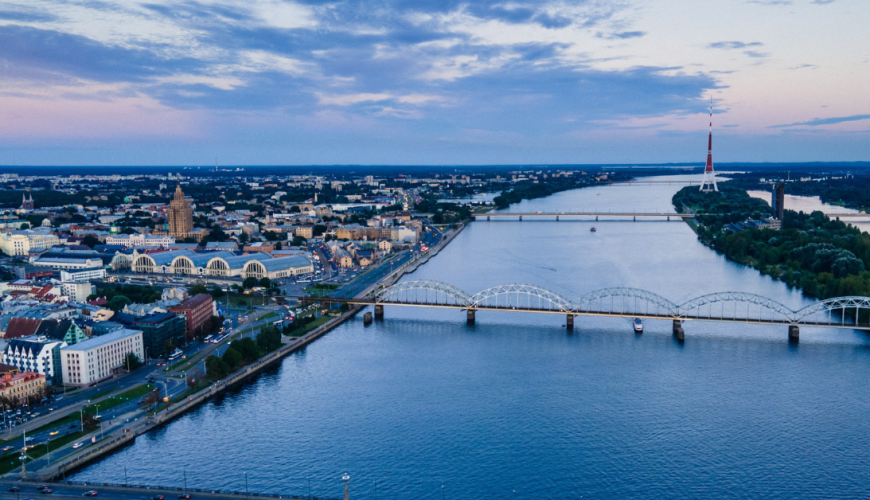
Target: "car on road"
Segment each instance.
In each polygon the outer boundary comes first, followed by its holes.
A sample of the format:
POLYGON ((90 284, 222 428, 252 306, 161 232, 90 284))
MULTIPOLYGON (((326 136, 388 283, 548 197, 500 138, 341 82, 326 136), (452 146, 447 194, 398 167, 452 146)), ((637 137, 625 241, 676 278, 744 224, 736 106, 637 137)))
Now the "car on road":
POLYGON ((3 452, 6 452, 11 450, 14 449, 14 446, 8 445, 9 446, 4 446, 2 449, 3 452))
POLYGON ((9 492, 20 492, 20 487, 14 486, 6 490, 9 492))
POLYGON ((191 499, 191 495, 189 494, 182 494, 184 495, 179 495, 177 498, 181 500, 189 500, 191 499))
POLYGON ((53 436, 57 435, 61 432, 58 430, 56 430, 51 432, 48 434, 51 436, 53 436))
POLYGON ((83 446, 85 444, 82 442, 78 442, 80 443, 76 443, 73 445, 73 449, 77 449, 83 446))
POLYGON ((52 494, 53 492, 54 491, 50 488, 47 488, 39 490, 39 493, 44 494, 52 494))
POLYGON ((163 495, 159 495, 151 498, 151 500, 165 500, 164 496, 163 495))
POLYGON ((98 494, 98 492, 94 490, 90 490, 83 493, 82 496, 91 497, 97 496, 98 494))

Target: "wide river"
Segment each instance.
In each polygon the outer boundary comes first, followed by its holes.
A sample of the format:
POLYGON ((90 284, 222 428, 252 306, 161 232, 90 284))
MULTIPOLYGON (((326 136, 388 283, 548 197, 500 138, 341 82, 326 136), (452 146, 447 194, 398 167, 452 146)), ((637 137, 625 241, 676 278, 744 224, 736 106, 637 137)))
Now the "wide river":
MULTIPOLYGON (((351 498, 395 500, 584 498, 655 499, 737 498, 772 499, 865 498, 870 487, 870 341, 864 332, 802 328, 800 344, 788 344, 786 327, 688 322, 684 344, 673 341, 670 321, 647 321, 645 333, 635 336, 627 319, 579 317, 573 334, 565 331, 563 316, 478 312, 476 326, 466 327, 464 311, 387 307, 385 320, 364 328, 362 314, 243 386, 140 438, 132 445, 79 472, 74 479, 124 483, 125 468, 129 483, 196 487, 244 491, 246 478, 251 491, 308 495, 332 497, 342 496, 341 474, 349 473, 351 498)), ((730 262, 700 244, 684 222, 481 222, 473 223, 429 263, 404 279, 432 279, 451 283, 471 293, 499 284, 530 282, 571 298, 602 287, 638 287, 658 293, 678 303, 716 291, 744 291, 767 295, 795 309, 811 302, 786 285, 730 262)), ((606 186, 566 192, 512 206, 511 211, 666 210, 678 185, 606 186)))

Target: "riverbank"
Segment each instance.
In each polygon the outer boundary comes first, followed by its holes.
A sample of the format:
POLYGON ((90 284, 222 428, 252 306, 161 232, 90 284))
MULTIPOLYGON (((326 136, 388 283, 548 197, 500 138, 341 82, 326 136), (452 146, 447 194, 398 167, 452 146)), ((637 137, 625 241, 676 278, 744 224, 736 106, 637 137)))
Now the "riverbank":
MULTIPOLYGON (((365 307, 355 306, 349 310, 331 319, 324 324, 240 369, 236 372, 187 397, 184 401, 172 404, 151 416, 132 421, 130 425, 109 434, 96 443, 96 447, 89 447, 28 474, 35 480, 44 481, 55 480, 101 458, 106 455, 131 443, 139 436, 169 423, 191 410, 208 401, 215 396, 270 367, 289 355, 304 348, 342 324, 351 319, 365 307)), ((406 274, 412 273, 448 245, 467 225, 459 224, 455 229, 445 234, 443 239, 423 256, 407 263, 379 281, 373 284, 356 295, 357 299, 369 295, 379 288, 392 285, 406 274)))

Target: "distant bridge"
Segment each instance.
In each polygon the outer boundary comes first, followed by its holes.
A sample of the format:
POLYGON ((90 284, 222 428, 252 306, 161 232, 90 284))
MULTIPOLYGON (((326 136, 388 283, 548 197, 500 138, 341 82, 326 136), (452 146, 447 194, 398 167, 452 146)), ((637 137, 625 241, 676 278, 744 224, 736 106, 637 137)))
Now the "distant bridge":
MULTIPOLYGON (((696 218, 698 214, 688 213, 648 212, 609 212, 587 211, 578 211, 574 212, 499 212, 472 214, 475 220, 485 217, 489 222, 492 218, 503 219, 515 219, 521 221, 525 219, 553 219, 557 221, 566 217, 593 217, 597 220, 602 217, 625 218, 631 218, 635 220, 639 218, 655 218, 669 220, 683 220, 696 218)), ((870 214, 862 213, 839 213, 833 212, 824 214, 831 219, 838 220, 842 218, 854 219, 859 218, 870 219, 870 214)), ((721 215, 719 214, 704 214, 708 215, 721 215)))
POLYGON ((760 295, 743 292, 726 292, 703 295, 679 305, 655 293, 635 288, 611 288, 593 291, 571 301, 553 292, 537 286, 524 284, 512 284, 496 286, 471 295, 456 287, 442 282, 427 280, 400 282, 363 298, 299 297, 305 303, 371 305, 375 306, 375 319, 383 319, 384 305, 467 310, 467 324, 474 324, 476 311, 502 311, 566 315, 568 329, 573 329, 575 316, 597 316, 672 320, 674 335, 680 340, 684 340, 683 321, 709 321, 788 326, 789 341, 798 341, 800 326, 870 330, 870 324, 859 324, 861 309, 870 309, 870 297, 852 296, 827 299, 798 310, 793 310, 778 302, 760 295), (854 321, 846 319, 854 311, 854 321))
POLYGON ((476 220, 485 216, 487 221, 493 218, 514 218, 521 221, 525 218, 554 218, 558 221, 562 217, 594 217, 596 221, 601 217, 633 218, 635 221, 638 217, 645 218, 664 218, 670 221, 672 217, 676 220, 682 220, 696 217, 696 214, 686 213, 652 212, 610 212, 582 211, 580 212, 533 212, 511 213, 505 212, 493 213, 471 214, 476 220))

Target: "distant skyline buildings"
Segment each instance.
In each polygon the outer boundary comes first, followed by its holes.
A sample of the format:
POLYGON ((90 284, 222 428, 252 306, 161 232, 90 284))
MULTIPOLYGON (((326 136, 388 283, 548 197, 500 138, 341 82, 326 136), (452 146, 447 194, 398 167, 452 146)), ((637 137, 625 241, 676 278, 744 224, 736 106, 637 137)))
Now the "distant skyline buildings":
POLYGON ((0 12, 0 165, 210 165, 216 156, 222 165, 421 165, 639 163, 698 162, 697 143, 703 140, 708 96, 713 95, 716 110, 718 162, 870 161, 870 103, 866 89, 870 76, 870 3, 865 0, 724 0, 703 5, 694 0, 593 0, 577 3, 540 0, 405 3, 387 0, 376 9, 359 0, 328 4, 305 1, 237 0, 185 3, 163 0, 124 2, 110 7, 101 2, 61 3, 50 0, 7 0, 0 12))

